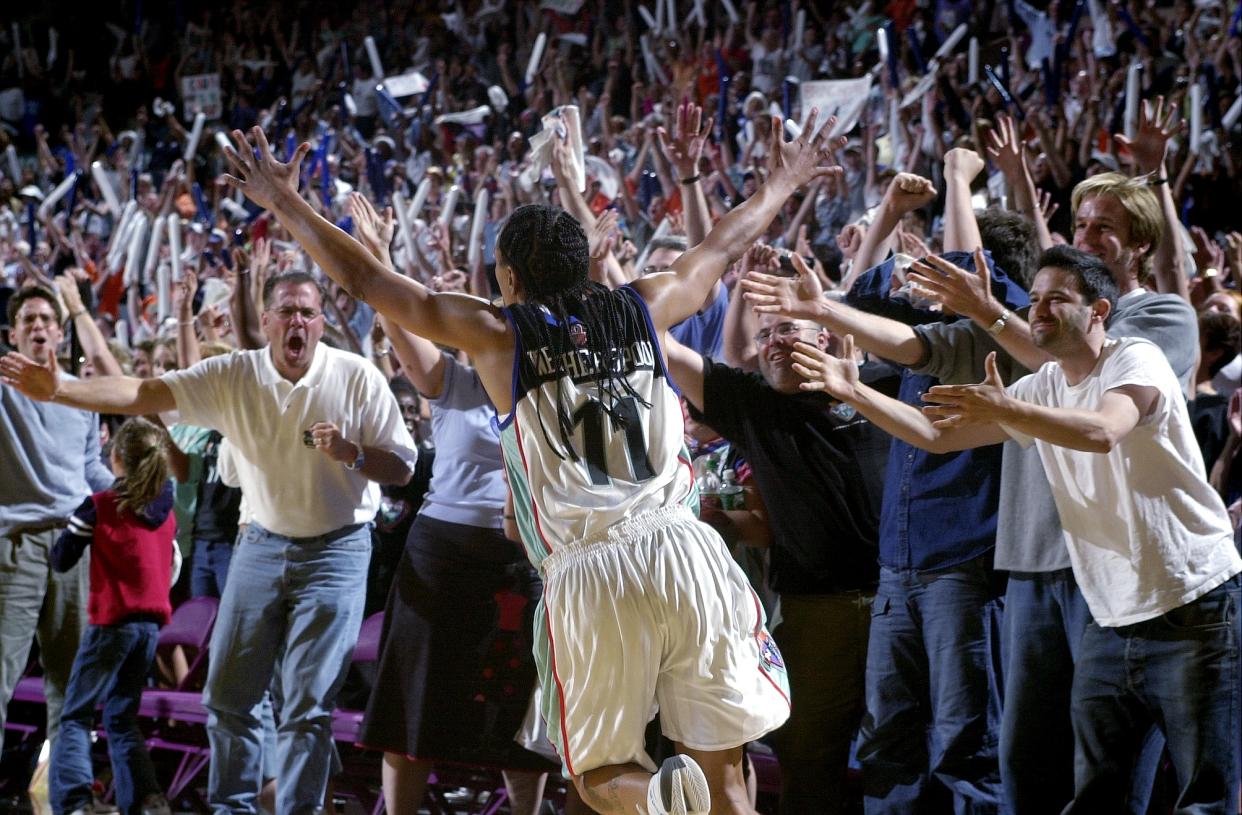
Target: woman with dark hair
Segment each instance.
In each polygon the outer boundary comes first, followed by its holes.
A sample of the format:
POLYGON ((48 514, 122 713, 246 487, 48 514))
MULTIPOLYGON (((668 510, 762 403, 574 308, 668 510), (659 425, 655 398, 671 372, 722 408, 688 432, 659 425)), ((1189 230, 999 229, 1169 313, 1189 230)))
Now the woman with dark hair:
POLYGON ((459 294, 437 293, 384 267, 354 240, 320 216, 298 193, 299 167, 310 146, 301 144, 287 164, 275 161, 262 130, 253 130, 254 145, 235 130, 229 183, 272 212, 327 274, 406 331, 466 350, 500 417, 501 437, 518 522, 530 557, 545 581, 536 651, 549 734, 584 801, 601 813, 747 812, 741 746, 781 725, 789 713, 782 659, 765 629, 761 608, 717 533, 695 519, 689 505, 697 501, 683 443, 680 407, 666 376, 660 338, 669 327, 697 311, 725 270, 760 235, 792 192, 814 179, 842 172, 822 164, 830 156, 832 119, 819 131, 813 109, 801 137, 784 143, 780 120, 773 120, 769 177, 751 198, 722 218, 703 242, 681 256, 667 272, 652 274, 613 292, 589 280, 587 238, 570 215, 541 205, 514 211, 497 241, 497 275, 503 306, 459 294), (657 701, 663 729, 680 751, 658 770, 643 748, 643 732, 657 701))
MULTIPOLYGON (((433 765, 440 763, 502 767, 513 815, 535 815, 540 805, 544 773, 553 768, 544 758, 521 748, 513 738, 522 723, 536 678, 531 653, 533 611, 542 585, 521 551, 503 532, 507 493, 493 408, 474 370, 432 343, 379 318, 408 380, 393 380, 424 395, 431 403, 432 434, 437 446, 430 487, 404 541, 387 602, 375 683, 358 739, 365 746, 383 751, 382 782, 387 810, 396 814, 419 810, 433 765)), ((348 205, 359 240, 387 268, 394 268, 388 249, 393 233, 392 212, 381 219, 366 198, 354 193, 348 205)))

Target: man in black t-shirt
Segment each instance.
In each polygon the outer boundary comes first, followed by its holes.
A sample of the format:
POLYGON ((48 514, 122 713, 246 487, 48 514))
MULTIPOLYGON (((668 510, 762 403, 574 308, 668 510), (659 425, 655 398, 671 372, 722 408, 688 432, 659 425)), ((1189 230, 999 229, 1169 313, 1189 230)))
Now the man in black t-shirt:
POLYGON ((191 558, 191 597, 208 596, 218 598, 222 595, 238 530, 241 496, 240 488, 230 486, 221 479, 219 464, 222 435, 213 429, 208 436, 202 452, 202 477, 199 483, 193 530, 193 550, 191 558))
MULTIPOLYGON (((703 357, 666 337, 664 343, 670 373, 690 405, 690 416, 711 426, 745 454, 764 504, 771 533, 771 583, 781 600, 781 621, 774 633, 787 663, 794 702, 790 719, 773 737, 782 772, 781 813, 839 813, 850 747, 864 708, 864 680, 871 605, 878 577, 877 557, 879 510, 890 437, 847 406, 797 387, 802 380, 792 369, 793 344, 800 340, 828 348, 829 334, 808 322, 764 315, 756 338, 761 375, 741 371, 703 357)), ((863 374, 886 375, 890 369, 864 365, 863 374)))

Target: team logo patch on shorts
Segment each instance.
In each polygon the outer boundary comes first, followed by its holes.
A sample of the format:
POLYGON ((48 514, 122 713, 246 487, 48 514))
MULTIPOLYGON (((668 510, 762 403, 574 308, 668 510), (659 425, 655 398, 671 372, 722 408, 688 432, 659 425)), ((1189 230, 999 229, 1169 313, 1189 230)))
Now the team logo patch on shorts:
POLYGON ((785 665, 776 644, 769 633, 765 630, 761 630, 756 636, 760 651, 760 655, 765 668, 773 668, 784 669, 785 665))

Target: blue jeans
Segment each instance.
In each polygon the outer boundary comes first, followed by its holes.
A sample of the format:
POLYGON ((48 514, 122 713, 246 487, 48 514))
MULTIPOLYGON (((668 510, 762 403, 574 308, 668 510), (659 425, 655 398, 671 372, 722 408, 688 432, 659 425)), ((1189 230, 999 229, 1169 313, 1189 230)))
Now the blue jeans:
MULTIPOLYGON (((1074 797, 1073 733, 1070 712, 1074 667, 1078 660, 1082 637, 1092 617, 1070 568, 1046 573, 1010 572, 1006 594, 1004 618, 1004 670, 1005 688, 1000 737, 1000 771, 1007 805, 1014 815, 1043 815, 1060 812, 1074 797)), ((1131 797, 1125 811, 1141 815, 1146 812, 1164 741, 1157 729, 1150 729, 1137 754, 1131 797)))
POLYGON ((274 680, 282 701, 274 770, 278 779, 277 810, 282 815, 310 814, 322 805, 332 759, 332 714, 361 625, 371 541, 368 525, 353 525, 321 537, 292 539, 251 524, 237 545, 211 642, 209 672, 204 694, 212 759, 209 776, 209 802, 216 813, 253 813, 262 782, 263 725, 260 712, 264 694, 274 680))
POLYGON ((1154 721, 1164 733, 1177 780, 1175 813, 1235 813, 1240 769, 1238 734, 1242 724, 1239 672, 1239 605, 1242 600, 1242 586, 1237 576, 1202 597, 1149 621, 1108 629, 1091 622, 1085 630, 1074 676, 1071 707, 1075 741, 1075 798, 1065 813, 1108 813, 1122 811, 1131 783, 1133 749, 1154 721))
POLYGON ((103 718, 114 778, 117 804, 124 815, 135 815, 145 796, 161 791, 136 718, 142 691, 156 652, 159 625, 154 622, 127 622, 109 626, 88 626, 80 645, 66 689, 58 739, 51 755, 49 785, 50 802, 55 813, 67 813, 91 803, 94 774, 92 769, 90 736, 94 728, 96 706, 103 703, 103 718))
POLYGON ((234 547, 234 541, 214 541, 195 538, 193 545, 190 580, 191 597, 209 596, 218 598, 223 595, 234 547))
POLYGON ((879 586, 873 607, 866 671, 866 712, 861 729, 858 755, 863 771, 865 811, 870 814, 923 812, 933 777, 952 792, 956 813, 998 813, 1002 801, 997 754, 999 719, 999 629, 1002 600, 996 596, 989 552, 971 561, 935 572, 898 571, 881 566, 879 586))

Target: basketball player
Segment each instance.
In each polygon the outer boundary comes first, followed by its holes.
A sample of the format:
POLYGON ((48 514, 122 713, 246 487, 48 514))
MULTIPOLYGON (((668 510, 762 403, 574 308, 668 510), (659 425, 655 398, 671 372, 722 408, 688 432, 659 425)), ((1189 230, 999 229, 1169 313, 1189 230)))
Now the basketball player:
POLYGON ((325 272, 349 292, 407 330, 468 352, 502 420, 502 442, 519 521, 532 560, 545 576, 541 642, 536 645, 549 732, 573 781, 587 803, 601 813, 748 813, 742 769, 742 745, 776 728, 787 718, 789 703, 783 663, 766 629, 759 604, 717 534, 693 517, 694 489, 677 398, 667 383, 659 336, 700 308, 725 270, 760 235, 793 191, 816 178, 842 172, 828 165, 832 118, 816 136, 814 109, 801 137, 785 144, 779 119, 773 121, 770 176, 751 198, 724 217, 701 244, 682 255, 669 269, 612 292, 589 280, 587 237, 569 214, 540 205, 522 206, 511 215, 497 241, 497 272, 503 307, 460 294, 437 293, 384 267, 357 242, 323 218, 297 192, 300 165, 310 146, 302 144, 286 164, 274 160, 262 130, 234 131, 229 183, 275 215, 325 272), (643 747, 643 730, 658 705, 663 731, 679 749, 658 771, 643 747))

